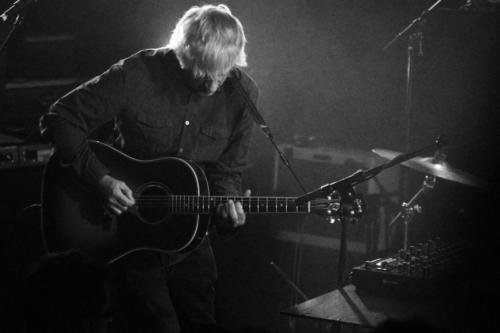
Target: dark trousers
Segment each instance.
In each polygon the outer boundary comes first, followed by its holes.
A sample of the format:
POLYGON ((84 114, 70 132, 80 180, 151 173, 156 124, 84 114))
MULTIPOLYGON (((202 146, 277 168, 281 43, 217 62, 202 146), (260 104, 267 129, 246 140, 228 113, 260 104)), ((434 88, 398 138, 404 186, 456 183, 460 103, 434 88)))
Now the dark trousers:
POLYGON ((166 255, 150 252, 141 252, 130 254, 118 262, 112 265, 114 275, 113 280, 113 293, 115 317, 111 332, 130 333, 146 332, 153 333, 189 332, 199 332, 215 325, 214 312, 214 301, 215 293, 214 286, 217 276, 215 261, 208 236, 199 247, 188 254, 174 255, 166 255))

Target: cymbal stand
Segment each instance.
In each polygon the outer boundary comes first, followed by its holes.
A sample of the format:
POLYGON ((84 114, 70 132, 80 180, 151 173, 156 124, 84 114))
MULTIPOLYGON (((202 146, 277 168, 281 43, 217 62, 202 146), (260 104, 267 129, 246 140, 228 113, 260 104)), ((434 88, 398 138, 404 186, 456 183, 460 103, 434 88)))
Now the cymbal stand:
POLYGON ((388 227, 392 227, 397 221, 402 220, 404 225, 404 237, 403 248, 406 250, 408 247, 408 231, 410 222, 412 221, 416 213, 421 213, 422 209, 420 205, 416 203, 425 193, 434 188, 436 180, 436 177, 429 175, 424 177, 425 178, 420 189, 418 190, 408 202, 404 202, 402 203, 400 212, 393 218, 388 227), (399 218, 402 217, 402 219, 399 218))

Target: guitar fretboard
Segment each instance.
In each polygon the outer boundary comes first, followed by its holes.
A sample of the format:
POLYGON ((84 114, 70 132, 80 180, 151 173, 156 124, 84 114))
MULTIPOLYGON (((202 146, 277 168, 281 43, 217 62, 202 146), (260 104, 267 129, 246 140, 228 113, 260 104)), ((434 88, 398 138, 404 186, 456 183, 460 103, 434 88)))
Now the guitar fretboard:
POLYGON ((217 206, 230 200, 242 202, 241 203, 246 213, 310 213, 311 210, 310 203, 299 205, 295 203, 296 198, 292 197, 256 197, 224 196, 205 196, 183 195, 170 195, 168 196, 145 196, 140 198, 141 205, 160 207, 165 207, 173 214, 204 214, 211 213, 217 206))

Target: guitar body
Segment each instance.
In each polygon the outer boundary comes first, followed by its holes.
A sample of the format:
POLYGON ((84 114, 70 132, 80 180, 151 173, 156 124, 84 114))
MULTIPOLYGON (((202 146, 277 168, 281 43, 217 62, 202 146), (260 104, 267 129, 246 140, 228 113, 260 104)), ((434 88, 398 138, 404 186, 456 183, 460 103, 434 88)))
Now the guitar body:
POLYGON ((111 217, 105 214, 97 188, 90 188, 81 182, 71 167, 63 167, 55 155, 51 158, 45 171, 42 193, 42 228, 44 238, 48 251, 56 251, 78 249, 95 259, 112 262, 132 252, 144 250, 152 250, 166 253, 187 252, 196 247, 206 235, 210 218, 209 214, 171 214, 161 203, 161 198, 172 194, 209 195, 208 183, 202 169, 197 165, 179 158, 171 157, 143 161, 135 159, 107 145, 90 140, 89 145, 98 158, 110 171, 110 175, 125 182, 133 191, 137 204, 126 212, 117 217, 111 217))

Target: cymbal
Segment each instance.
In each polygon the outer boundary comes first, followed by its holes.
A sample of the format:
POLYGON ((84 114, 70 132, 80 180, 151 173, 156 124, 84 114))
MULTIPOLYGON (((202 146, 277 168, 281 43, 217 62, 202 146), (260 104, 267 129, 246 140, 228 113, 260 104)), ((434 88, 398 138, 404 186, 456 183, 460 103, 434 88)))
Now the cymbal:
MULTIPOLYGON (((451 167, 445 162, 433 163, 433 157, 416 157, 400 163, 414 170, 440 178, 460 183, 466 185, 485 188, 488 184, 487 182, 475 176, 451 167)), ((384 149, 372 149, 372 152, 387 160, 391 160, 402 153, 384 149)))

